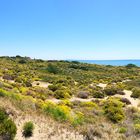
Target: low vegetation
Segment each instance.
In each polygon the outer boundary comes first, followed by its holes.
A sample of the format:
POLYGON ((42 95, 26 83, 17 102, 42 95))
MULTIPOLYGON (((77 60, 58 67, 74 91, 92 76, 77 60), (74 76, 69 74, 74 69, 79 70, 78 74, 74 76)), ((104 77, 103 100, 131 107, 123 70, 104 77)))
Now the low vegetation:
POLYGON ((140 88, 133 88, 132 92, 133 90, 133 92, 131 96, 131 97, 136 98, 140 98, 140 88))
POLYGON ((0 108, 0 139, 5 140, 14 140, 14 138, 16 134, 17 129, 15 124, 9 117, 4 110, 5 109, 0 108))
POLYGON ((123 108, 124 104, 118 100, 116 99, 109 99, 105 101, 103 109, 104 109, 104 112, 107 117, 112 121, 116 123, 122 121, 125 117, 125 116, 123 108))
POLYGON ((29 121, 31 122, 26 122, 23 127, 23 136, 27 137, 31 137, 33 134, 34 126, 33 122, 29 121))
MULTIPOLYGON (((70 61, 46 61, 25 57, 17 56, 15 57, 0 57, 0 99, 4 99, 9 101, 25 114, 34 111, 47 117, 52 119, 53 121, 63 125, 68 128, 72 129, 83 135, 85 140, 102 139, 108 140, 111 136, 109 135, 115 136, 117 140, 122 136, 124 140, 128 138, 138 138, 140 133, 140 120, 139 111, 128 108, 133 105, 129 99, 125 95, 124 89, 127 90, 132 90, 132 98, 140 99, 140 68, 131 64, 124 66, 103 66, 92 64, 80 63, 76 61, 68 62, 70 61), (107 86, 101 87, 102 84, 107 86)), ((11 140, 15 137, 17 128, 12 119, 3 109, 0 109, 0 138, 7 137, 11 140)), ((35 124, 32 122, 25 122, 23 129, 23 137, 29 137, 34 136, 35 124)))

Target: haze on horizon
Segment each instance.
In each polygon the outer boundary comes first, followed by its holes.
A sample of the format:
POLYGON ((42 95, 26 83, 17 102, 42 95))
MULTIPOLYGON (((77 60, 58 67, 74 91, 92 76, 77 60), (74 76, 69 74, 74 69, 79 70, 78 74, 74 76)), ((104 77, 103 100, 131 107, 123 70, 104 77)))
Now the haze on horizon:
POLYGON ((87 59, 91 60, 126 59, 140 59, 140 7, 139 9, 140 4, 139 0, 98 0, 72 0, 68 1, 64 0, 26 0, 22 1, 14 0, 2 0, 0 3, 0 56, 13 56, 18 55, 25 56, 29 56, 33 58, 52 59, 87 59))

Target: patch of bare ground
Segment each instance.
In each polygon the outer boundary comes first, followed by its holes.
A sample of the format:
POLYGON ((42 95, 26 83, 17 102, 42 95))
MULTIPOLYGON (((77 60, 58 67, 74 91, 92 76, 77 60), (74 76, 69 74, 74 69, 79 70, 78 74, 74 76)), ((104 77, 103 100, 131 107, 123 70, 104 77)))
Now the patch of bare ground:
POLYGON ((51 84, 46 82, 38 81, 34 81, 32 84, 33 87, 37 86, 45 88, 48 88, 49 85, 53 85, 51 84))

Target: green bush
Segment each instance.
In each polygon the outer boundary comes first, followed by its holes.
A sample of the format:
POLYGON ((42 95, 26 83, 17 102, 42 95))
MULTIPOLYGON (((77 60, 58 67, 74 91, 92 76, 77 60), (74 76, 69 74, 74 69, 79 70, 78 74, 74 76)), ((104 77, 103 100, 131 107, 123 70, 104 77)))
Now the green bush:
POLYGON ((32 87, 32 85, 30 81, 25 81, 24 83, 26 87, 32 87))
POLYGON ((139 111, 135 113, 133 113, 133 120, 134 124, 140 124, 140 112, 139 111))
POLYGON ((33 133, 34 127, 34 126, 33 122, 29 121, 31 122, 26 122, 23 127, 23 135, 26 137, 31 137, 33 133))
POLYGON ((126 133, 127 132, 127 128, 123 127, 122 127, 119 129, 119 133, 126 133))
POLYGON ((0 97, 4 97, 5 95, 5 93, 3 89, 0 89, 0 97))
POLYGON ((88 102, 81 102, 80 105, 82 107, 86 107, 97 108, 99 106, 97 104, 91 101, 86 101, 88 102))
POLYGON ((75 127, 79 125, 82 125, 84 123, 85 119, 84 114, 80 112, 77 112, 73 120, 72 121, 72 125, 75 127))
POLYGON ((134 127, 135 133, 140 134, 140 124, 135 124, 134 127))
POLYGON ((49 85, 48 88, 54 92, 60 88, 60 86, 58 85, 49 85))
POLYGON ((126 68, 134 68, 138 67, 134 64, 130 64, 126 65, 126 68))
POLYGON ((22 59, 18 61, 20 62, 18 63, 22 64, 26 64, 27 63, 26 60, 22 59))
POLYGON ((110 87, 106 87, 104 90, 105 94, 109 96, 111 96, 117 94, 118 89, 116 87, 112 86, 110 87))
POLYGON ((60 99, 66 99, 72 97, 70 95, 70 91, 66 90, 59 90, 55 91, 55 95, 54 93, 55 98, 60 99))
POLYGON ((140 112, 138 110, 137 112, 133 114, 134 128, 136 133, 139 134, 140 134, 140 112))
POLYGON ((125 117, 124 110, 123 111, 123 106, 124 104, 118 100, 116 99, 109 99, 105 101, 103 109, 104 109, 104 112, 107 117, 112 121, 117 123, 118 122, 122 121, 125 117))
POLYGON ((13 140, 14 140, 14 138, 16 134, 17 129, 15 124, 11 119, 10 120, 8 116, 3 109, 0 109, 0 138, 4 139, 13 140))
POLYGON ((51 73, 55 74, 59 73, 59 69, 58 69, 57 65, 55 65, 51 63, 49 63, 47 69, 48 72, 51 73))
POLYGON ((133 92, 131 95, 131 97, 135 98, 139 98, 140 96, 140 88, 133 88, 132 92, 133 92))
POLYGON ((45 113, 46 113, 50 115, 55 119, 61 121, 69 121, 70 120, 70 116, 71 110, 68 106, 62 105, 56 105, 50 102, 49 102, 45 104, 43 108, 45 113))
POLYGON ((93 94, 93 98, 104 98, 105 96, 105 94, 101 91, 94 91, 93 94))

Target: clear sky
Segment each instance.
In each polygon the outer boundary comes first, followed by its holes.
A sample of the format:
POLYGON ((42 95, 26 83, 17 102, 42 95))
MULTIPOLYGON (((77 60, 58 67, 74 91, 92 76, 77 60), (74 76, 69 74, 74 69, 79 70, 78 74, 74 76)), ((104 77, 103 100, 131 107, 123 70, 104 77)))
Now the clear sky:
POLYGON ((50 59, 140 59, 140 0, 0 0, 0 56, 7 55, 13 56, 17 55, 28 56, 35 58, 50 59))

